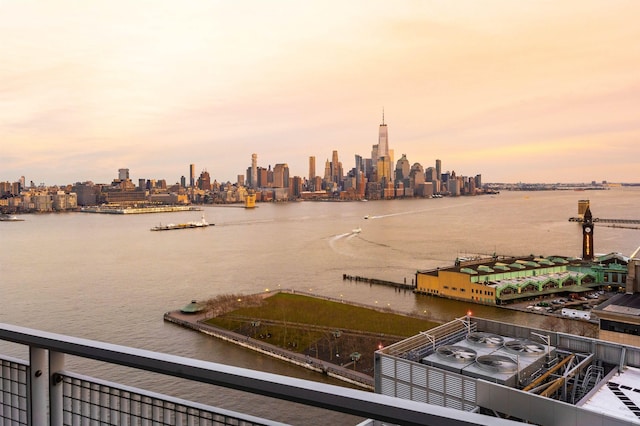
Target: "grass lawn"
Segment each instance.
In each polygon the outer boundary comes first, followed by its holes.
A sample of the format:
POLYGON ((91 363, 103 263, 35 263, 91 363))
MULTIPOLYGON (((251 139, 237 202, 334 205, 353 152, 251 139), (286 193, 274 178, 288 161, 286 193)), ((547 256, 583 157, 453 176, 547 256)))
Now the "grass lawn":
POLYGON ((350 354, 357 352, 363 355, 356 365, 359 371, 373 374, 373 353, 382 345, 386 346, 400 340, 431 328, 440 324, 424 319, 355 306, 345 303, 335 302, 303 295, 284 293, 278 293, 256 302, 256 298, 226 297, 226 303, 232 299, 233 304, 225 309, 225 313, 208 320, 210 324, 220 327, 294 351, 340 365, 350 362, 350 354))

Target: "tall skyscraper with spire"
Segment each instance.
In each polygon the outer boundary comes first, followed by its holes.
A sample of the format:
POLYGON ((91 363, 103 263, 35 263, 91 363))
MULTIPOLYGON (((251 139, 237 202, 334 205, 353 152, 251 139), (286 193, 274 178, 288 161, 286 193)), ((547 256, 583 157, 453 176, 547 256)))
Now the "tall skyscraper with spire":
POLYGON ((377 181, 380 182, 392 180, 391 169, 391 164, 392 160, 390 154, 388 142, 388 131, 387 126, 384 121, 384 108, 382 114, 382 123, 379 127, 379 131, 377 149, 377 157, 375 160, 377 181))
POLYGON ((384 121, 384 108, 382 114, 382 123, 379 127, 378 148, 377 150, 378 158, 384 157, 389 158, 388 134, 387 127, 384 121))

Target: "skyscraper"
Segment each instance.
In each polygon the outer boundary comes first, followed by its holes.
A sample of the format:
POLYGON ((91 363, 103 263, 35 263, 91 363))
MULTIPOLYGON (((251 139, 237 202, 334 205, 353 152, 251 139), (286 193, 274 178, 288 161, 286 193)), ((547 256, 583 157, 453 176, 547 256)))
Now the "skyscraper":
POLYGON ((195 185, 195 164, 190 164, 189 170, 190 182, 190 187, 194 187, 195 185))
POLYGON ((329 160, 327 159, 325 163, 325 167, 324 178, 325 181, 331 181, 331 164, 329 160))
POLYGON ((382 119, 382 123, 379 127, 378 144, 373 146, 372 153, 372 162, 376 170, 376 182, 388 182, 392 180, 391 170, 392 166, 391 164, 392 160, 390 153, 388 141, 388 131, 387 126, 384 122, 384 110, 383 108, 382 119))
POLYGON ((378 159, 385 157, 389 158, 388 132, 387 126, 384 122, 384 111, 383 109, 382 119, 382 123, 379 127, 378 150, 377 148, 378 159))
POLYGON ((365 168, 362 156, 356 154, 355 157, 355 174, 357 177, 358 173, 359 172, 365 172, 365 168))
POLYGON ((249 183, 251 188, 257 188, 258 186, 257 164, 257 154, 253 153, 252 155, 251 176, 250 181, 249 183))
POLYGON ((338 159, 338 154, 337 150, 334 150, 332 154, 331 169, 331 181, 335 182, 336 183, 340 183, 342 179, 342 168, 341 164, 338 159))
POLYGON ((315 178, 316 174, 316 167, 315 160, 315 156, 310 156, 309 159, 309 174, 308 178, 310 182, 311 181, 315 178))
POLYGON ((392 181, 391 166, 390 158, 387 156, 382 156, 378 158, 376 166, 377 182, 382 182, 383 180, 386 182, 392 181))
POLYGON ((289 171, 287 163, 279 163, 274 166, 273 173, 273 183, 275 188, 285 188, 289 186, 289 171))
POLYGON ((211 181, 209 172, 205 170, 203 171, 202 171, 198 180, 199 185, 199 189, 204 190, 211 190, 211 181))
POLYGON ((395 181, 403 181, 406 179, 408 180, 411 167, 407 158, 404 153, 401 158, 397 161, 395 172, 395 181))

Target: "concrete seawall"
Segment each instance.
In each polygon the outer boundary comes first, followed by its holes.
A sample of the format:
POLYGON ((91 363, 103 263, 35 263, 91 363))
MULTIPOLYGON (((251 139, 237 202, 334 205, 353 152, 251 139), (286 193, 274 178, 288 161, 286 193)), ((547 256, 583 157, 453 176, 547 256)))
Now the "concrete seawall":
POLYGON ((286 350, 276 346, 224 329, 204 323, 205 314, 185 314, 180 311, 171 311, 164 314, 164 320, 220 339, 293 364, 305 368, 312 370, 369 390, 374 390, 374 378, 365 374, 361 373, 302 354, 286 350))

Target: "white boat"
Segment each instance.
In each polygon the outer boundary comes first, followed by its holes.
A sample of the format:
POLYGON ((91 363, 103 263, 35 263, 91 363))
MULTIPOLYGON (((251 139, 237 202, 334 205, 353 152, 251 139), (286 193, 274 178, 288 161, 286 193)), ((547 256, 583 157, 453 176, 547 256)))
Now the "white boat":
POLYGON ((24 221, 24 219, 19 218, 16 216, 15 215, 11 216, 4 214, 2 215, 0 215, 0 221, 8 221, 12 222, 17 221, 24 221))
POLYGON ((361 228, 356 228, 352 230, 352 233, 357 234, 361 233, 361 228))
POLYGON ((172 230, 181 229, 202 228, 207 227, 213 225, 208 223, 205 219, 203 214, 201 221, 197 222, 193 221, 185 223, 177 224, 171 224, 163 225, 161 224, 152 228, 151 227, 151 231, 157 231, 172 230))

